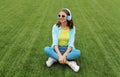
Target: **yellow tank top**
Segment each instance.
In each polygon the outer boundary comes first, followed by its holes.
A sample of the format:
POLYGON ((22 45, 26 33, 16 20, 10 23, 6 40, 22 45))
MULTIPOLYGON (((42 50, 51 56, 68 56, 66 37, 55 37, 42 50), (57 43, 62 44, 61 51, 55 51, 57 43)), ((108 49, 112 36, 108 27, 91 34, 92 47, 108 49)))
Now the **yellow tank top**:
POLYGON ((68 45, 69 37, 69 29, 65 30, 62 29, 62 30, 59 36, 58 41, 58 45, 61 46, 67 46, 68 45))

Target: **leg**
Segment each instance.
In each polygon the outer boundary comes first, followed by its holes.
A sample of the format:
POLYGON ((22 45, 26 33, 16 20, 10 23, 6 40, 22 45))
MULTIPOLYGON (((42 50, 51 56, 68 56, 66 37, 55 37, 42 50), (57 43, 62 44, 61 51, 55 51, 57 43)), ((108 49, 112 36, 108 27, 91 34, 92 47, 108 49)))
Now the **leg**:
POLYGON ((48 46, 47 45, 44 49, 44 52, 50 57, 55 58, 53 59, 58 60, 58 56, 56 52, 55 53, 54 49, 48 46))
POLYGON ((72 60, 78 58, 80 55, 80 50, 74 49, 67 55, 66 59, 68 60, 72 60))
MULTIPOLYGON (((72 60, 78 58, 80 55, 80 50, 73 50, 67 55, 66 59, 68 60, 72 60)), ((75 61, 66 61, 66 64, 72 68, 75 72, 78 72, 80 68, 80 65, 79 67, 75 61)))

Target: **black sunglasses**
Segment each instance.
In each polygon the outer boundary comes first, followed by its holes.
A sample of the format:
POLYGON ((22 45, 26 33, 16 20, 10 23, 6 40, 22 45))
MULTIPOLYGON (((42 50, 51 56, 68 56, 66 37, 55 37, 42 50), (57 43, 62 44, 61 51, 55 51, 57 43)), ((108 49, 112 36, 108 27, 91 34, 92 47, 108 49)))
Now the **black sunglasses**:
POLYGON ((59 14, 58 14, 58 17, 63 17, 64 19, 65 15, 59 14))

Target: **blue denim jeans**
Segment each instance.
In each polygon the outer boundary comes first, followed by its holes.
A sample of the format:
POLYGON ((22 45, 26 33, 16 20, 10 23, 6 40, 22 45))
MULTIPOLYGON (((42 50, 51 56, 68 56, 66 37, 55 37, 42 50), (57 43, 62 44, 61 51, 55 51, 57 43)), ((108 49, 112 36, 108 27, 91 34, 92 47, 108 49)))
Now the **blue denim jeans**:
MULTIPOLYGON (((53 58, 58 61, 59 60, 59 56, 58 55, 54 49, 54 48, 47 46, 44 48, 44 51, 48 56, 53 58)), ((79 57, 80 55, 80 50, 74 49, 72 49, 66 57, 66 60, 73 60, 79 57)), ((65 53, 68 47, 66 46, 60 46, 58 47, 62 55, 65 53)))

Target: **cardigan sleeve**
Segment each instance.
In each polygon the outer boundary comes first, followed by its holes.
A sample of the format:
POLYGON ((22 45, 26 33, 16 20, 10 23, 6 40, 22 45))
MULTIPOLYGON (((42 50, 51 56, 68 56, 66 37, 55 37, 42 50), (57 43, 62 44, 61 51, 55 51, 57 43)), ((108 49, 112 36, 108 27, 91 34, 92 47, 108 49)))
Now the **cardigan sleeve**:
POLYGON ((53 24, 52 31, 52 47, 55 47, 53 46, 58 45, 58 36, 57 32, 58 34, 56 23, 54 26, 53 24))
POLYGON ((74 48, 75 35, 76 31, 75 30, 75 25, 72 30, 71 28, 70 34, 70 38, 68 44, 68 46, 71 46, 74 50, 75 46, 74 48))

